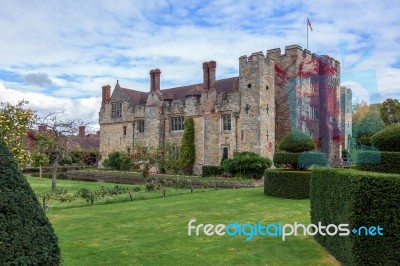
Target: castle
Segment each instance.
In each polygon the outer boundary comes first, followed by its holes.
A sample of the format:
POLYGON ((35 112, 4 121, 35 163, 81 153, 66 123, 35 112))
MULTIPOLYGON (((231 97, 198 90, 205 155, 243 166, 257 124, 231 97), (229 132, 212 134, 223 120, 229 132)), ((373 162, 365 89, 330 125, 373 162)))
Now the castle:
POLYGON ((139 143, 152 147, 163 147, 167 142, 178 148, 183 135, 185 117, 193 117, 195 128, 195 149, 196 157, 193 172, 200 173, 202 165, 218 165, 223 155, 232 156, 234 151, 251 151, 272 159, 276 145, 282 137, 293 129, 298 129, 310 135, 315 141, 319 149, 325 152, 330 165, 338 165, 341 161, 341 150, 348 145, 347 137, 351 132, 351 89, 340 88, 340 62, 326 55, 319 56, 297 45, 286 46, 283 55, 279 48, 266 51, 266 55, 261 52, 239 57, 239 76, 217 80, 216 73, 217 63, 213 61, 203 63, 203 83, 160 90, 160 69, 150 70, 150 91, 146 92, 122 88, 118 81, 112 93, 110 84, 102 87, 102 101, 99 114, 100 132, 100 153, 103 161, 112 151, 124 151, 130 154, 135 153, 135 147, 139 143))

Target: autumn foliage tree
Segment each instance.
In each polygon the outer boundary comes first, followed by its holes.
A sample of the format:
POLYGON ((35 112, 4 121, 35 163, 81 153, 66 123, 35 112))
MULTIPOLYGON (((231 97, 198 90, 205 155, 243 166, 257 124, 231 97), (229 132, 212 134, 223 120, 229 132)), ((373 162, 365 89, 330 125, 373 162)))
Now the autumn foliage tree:
POLYGON ((25 140, 27 131, 31 124, 33 119, 33 111, 30 109, 25 109, 23 106, 29 102, 23 100, 14 105, 7 102, 5 103, 0 103, 0 131, 2 131, 2 138, 5 142, 9 148, 15 159, 18 163, 20 167, 24 167, 30 162, 30 158, 29 154, 26 149, 25 140))
POLYGON ((387 98, 380 106, 381 116, 385 126, 400 124, 400 102, 396 99, 387 98))

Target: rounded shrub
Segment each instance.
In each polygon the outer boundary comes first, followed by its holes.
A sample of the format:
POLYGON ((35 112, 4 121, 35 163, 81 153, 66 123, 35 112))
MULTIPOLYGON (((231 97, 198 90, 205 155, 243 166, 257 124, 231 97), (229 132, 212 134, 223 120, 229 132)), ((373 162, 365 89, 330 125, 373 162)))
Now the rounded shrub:
POLYGON ((222 167, 224 171, 238 177, 251 178, 261 178, 265 170, 266 169, 271 167, 272 161, 268 158, 263 157, 253 152, 249 152, 245 151, 246 152, 234 152, 233 158, 224 160, 222 167))
POLYGON ((381 151, 387 151, 400 152, 400 125, 393 125, 395 126, 390 126, 374 134, 371 138, 371 144, 375 147, 379 149, 381 151))
POLYGON ((114 152, 110 154, 108 158, 104 160, 103 165, 114 170, 129 170, 131 169, 133 164, 131 159, 128 155, 121 152, 114 152))
POLYGON ((301 152, 310 151, 315 149, 315 144, 311 138, 311 137, 306 134, 303 132, 297 130, 293 130, 293 131, 286 135, 284 137, 279 144, 279 149, 284 151, 291 152, 301 152))
POLYGON ((57 238, 50 223, 31 188, 19 169, 18 165, 4 142, 0 131, 0 265, 59 265, 61 257, 57 238))

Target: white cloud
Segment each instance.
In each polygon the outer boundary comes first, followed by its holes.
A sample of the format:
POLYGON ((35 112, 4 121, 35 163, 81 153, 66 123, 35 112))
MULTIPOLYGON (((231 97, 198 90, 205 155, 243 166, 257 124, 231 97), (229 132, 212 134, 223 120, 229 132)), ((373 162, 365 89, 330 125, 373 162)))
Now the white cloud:
POLYGON ((206 3, 202 1, 156 0, 136 1, 111 0, 95 1, 20 1, 3 2, 0 11, 0 30, 2 34, 2 44, 0 70, 22 77, 34 73, 40 73, 53 83, 50 89, 30 85, 0 74, 0 80, 4 85, 2 91, 8 94, 0 96, 4 102, 20 97, 33 97, 30 102, 39 102, 35 105, 39 108, 47 105, 40 99, 47 99, 50 103, 46 110, 67 106, 65 110, 73 110, 73 106, 82 106, 82 115, 93 121, 100 106, 100 100, 87 103, 82 99, 96 99, 100 97, 102 85, 109 84, 113 87, 118 78, 122 87, 147 91, 149 87, 148 80, 150 69, 158 67, 162 70, 161 83, 162 88, 202 82, 202 61, 217 60, 217 78, 223 78, 238 74, 238 57, 255 52, 295 44, 306 47, 306 16, 310 17, 314 30, 309 33, 309 49, 318 54, 329 54, 340 60, 345 59, 342 65, 342 71, 360 71, 368 69, 375 72, 380 95, 400 98, 398 90, 399 72, 393 65, 400 62, 400 51, 397 47, 400 33, 396 27, 400 10, 400 3, 370 0, 361 2, 343 1, 339 4, 334 0, 306 1, 283 0, 278 2, 268 1, 245 1, 223 0, 206 3), (339 49, 339 40, 347 41, 347 52, 339 49), (364 52, 370 52, 370 56, 363 57, 364 52))

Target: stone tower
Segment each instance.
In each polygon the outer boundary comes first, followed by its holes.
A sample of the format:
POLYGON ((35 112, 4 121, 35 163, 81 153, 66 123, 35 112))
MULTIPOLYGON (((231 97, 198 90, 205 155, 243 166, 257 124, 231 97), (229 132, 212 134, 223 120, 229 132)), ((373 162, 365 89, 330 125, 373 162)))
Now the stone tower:
POLYGON ((257 52, 248 57, 244 56, 239 58, 239 79, 240 109, 239 126, 241 130, 239 133, 239 150, 252 151, 261 155, 272 159, 275 148, 275 102, 274 79, 275 74, 274 69, 274 60, 264 56, 263 52, 257 52))

